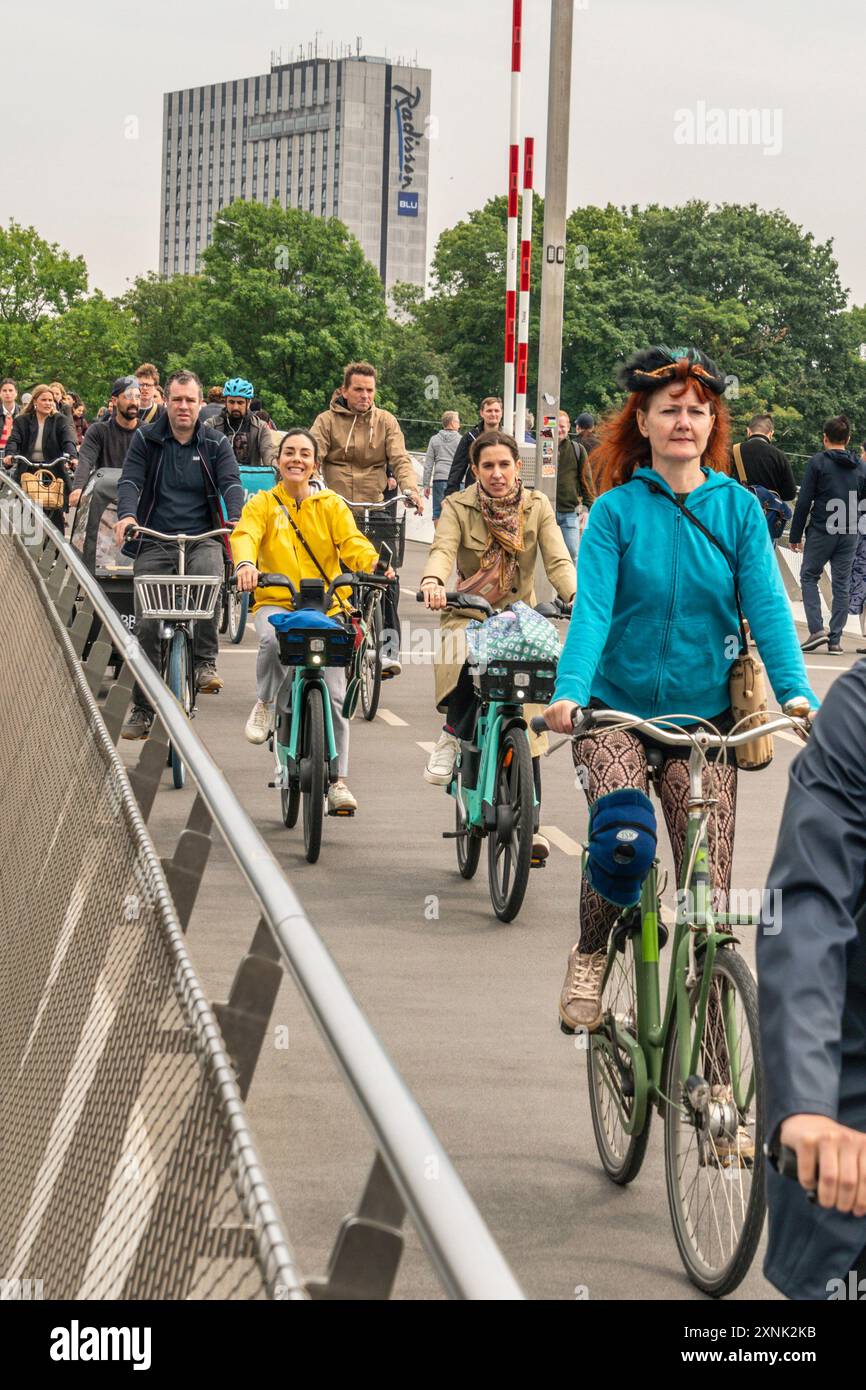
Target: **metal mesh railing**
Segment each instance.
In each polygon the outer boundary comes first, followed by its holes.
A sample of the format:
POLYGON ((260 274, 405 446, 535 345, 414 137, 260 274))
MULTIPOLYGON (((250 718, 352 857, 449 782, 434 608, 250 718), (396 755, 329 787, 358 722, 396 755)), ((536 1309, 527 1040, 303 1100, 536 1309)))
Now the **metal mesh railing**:
POLYGON ((66 638, 19 541, 0 537, 0 636, 7 692, 0 727, 0 925, 0 1173, 0 1277, 40 1280, 45 1299, 249 1299, 306 1296, 250 1137, 233 1070, 213 1014, 192 970, 166 883, 127 779, 66 638))

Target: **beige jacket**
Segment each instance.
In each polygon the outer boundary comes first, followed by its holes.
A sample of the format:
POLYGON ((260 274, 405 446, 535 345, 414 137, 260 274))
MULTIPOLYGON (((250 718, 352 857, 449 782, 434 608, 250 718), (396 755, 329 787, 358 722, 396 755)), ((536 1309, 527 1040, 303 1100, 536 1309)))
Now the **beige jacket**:
MULTIPOLYGON (((561 598, 571 602, 576 592, 576 572, 548 498, 538 490, 525 489, 523 494, 524 516, 524 548, 519 557, 513 590, 501 600, 500 609, 518 600, 535 605, 534 576, 539 551, 548 578, 561 598)), ((447 587, 455 565, 459 575, 468 578, 479 569, 481 557, 488 541, 488 532, 479 505, 477 483, 445 498, 435 538, 423 570, 423 577, 434 577, 447 587)), ((463 628, 474 615, 446 611, 441 616, 441 642, 436 654, 435 664, 437 708, 444 708, 451 691, 455 688, 461 667, 466 658, 463 628)))
POLYGON ((365 414, 358 414, 341 403, 341 393, 335 392, 329 409, 318 415, 311 428, 319 449, 319 464, 327 487, 352 502, 381 502, 387 486, 386 465, 390 465, 400 487, 403 491, 418 492, 418 479, 415 469, 407 454, 403 433, 395 416, 373 405, 365 414))

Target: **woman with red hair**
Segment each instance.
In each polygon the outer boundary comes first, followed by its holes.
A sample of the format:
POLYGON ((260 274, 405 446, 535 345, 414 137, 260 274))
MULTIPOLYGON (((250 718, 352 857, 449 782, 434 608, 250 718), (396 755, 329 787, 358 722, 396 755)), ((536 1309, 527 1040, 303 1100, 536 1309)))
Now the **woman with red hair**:
MULTIPOLYGON (((546 724, 555 732, 570 733, 575 706, 618 708, 645 720, 684 712, 730 731, 729 675, 739 648, 736 589, 777 698, 786 711, 804 713, 819 703, 809 686, 793 620, 758 499, 729 475, 730 425, 724 398, 725 377, 699 349, 654 347, 636 354, 621 370, 617 381, 629 394, 620 412, 606 423, 592 462, 598 463, 601 489, 581 543, 577 596, 546 724), (721 547, 714 546, 677 504, 684 504, 721 547)), ((648 794, 647 749, 656 746, 664 757, 658 789, 680 881, 689 792, 688 753, 655 743, 646 734, 610 727, 574 743, 574 757, 590 805, 607 793, 629 788, 648 794)), ((621 908, 597 892, 583 875, 580 904, 580 940, 571 951, 560 1003, 560 1019, 566 1031, 598 1029, 608 936, 621 908)), ((714 769, 717 812, 710 836, 718 890, 730 891, 737 781, 737 767, 719 762, 714 769)))

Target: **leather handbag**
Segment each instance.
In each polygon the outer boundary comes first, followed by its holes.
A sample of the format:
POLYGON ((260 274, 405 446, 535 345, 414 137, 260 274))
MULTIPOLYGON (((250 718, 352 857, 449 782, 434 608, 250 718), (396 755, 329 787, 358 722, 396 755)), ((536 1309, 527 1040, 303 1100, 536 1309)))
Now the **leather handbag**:
POLYGON ((693 523, 720 552, 724 556, 732 575, 739 624, 740 650, 729 672, 729 692, 731 709, 735 723, 742 724, 737 733, 755 728, 756 736, 733 751, 737 767, 743 770, 761 770, 769 765, 774 755, 774 736, 756 732, 769 721, 767 688, 765 670, 756 650, 750 643, 740 602, 739 589, 733 564, 721 543, 679 499, 673 498, 656 484, 648 483, 650 488, 673 501, 687 519, 693 523))
POLYGON ((498 559, 493 565, 487 568, 480 568, 472 575, 467 578, 459 577, 457 585, 457 590, 468 595, 484 598, 494 608, 510 591, 509 586, 501 583, 501 563, 498 559))
POLYGON ((31 501, 46 510, 60 510, 64 504, 64 481, 48 469, 37 469, 32 472, 22 472, 20 476, 20 486, 31 501))

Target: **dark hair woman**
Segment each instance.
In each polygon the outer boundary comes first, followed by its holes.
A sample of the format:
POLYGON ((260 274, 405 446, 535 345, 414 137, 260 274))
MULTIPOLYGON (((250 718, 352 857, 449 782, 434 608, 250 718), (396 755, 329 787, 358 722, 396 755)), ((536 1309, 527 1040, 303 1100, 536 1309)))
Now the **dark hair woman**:
MULTIPOLYGON (((793 620, 758 499, 728 474, 730 421, 723 397, 725 378, 710 358, 695 348, 657 348, 638 352, 620 372, 619 382, 629 393, 622 409, 605 424, 592 460, 599 463, 602 494, 593 507, 581 545, 578 596, 560 664, 554 702, 545 714, 551 730, 570 733, 574 706, 610 707, 647 719, 682 713, 711 721, 724 733, 732 727, 728 687, 738 625, 733 568, 743 608, 778 700, 789 712, 805 712, 819 703, 809 685, 793 620), (724 548, 725 556, 681 512, 674 499, 686 505, 724 548)), ((566 1029, 596 1030, 601 1020, 601 990, 608 936, 620 909, 595 891, 584 875, 581 886, 579 943, 571 951, 559 1012, 566 1029)), ((574 757, 589 804, 610 791, 632 787, 648 794, 647 735, 611 728, 575 742, 574 757)), ((679 883, 689 792, 687 755, 664 747, 659 786, 662 809, 672 842, 679 883)), ((713 769, 718 806, 709 844, 717 865, 717 889, 730 890, 737 783, 736 767, 718 762, 713 769)))
MULTIPOLYGON (((470 458, 474 482, 462 491, 446 496, 421 583, 426 608, 437 610, 446 608, 446 585, 456 565, 459 576, 468 579, 482 569, 498 570, 502 594, 492 605, 498 611, 519 600, 535 605, 534 579, 537 561, 540 557, 549 580, 561 598, 570 603, 575 594, 575 568, 561 535, 551 503, 541 491, 525 489, 520 477, 521 460, 515 439, 494 429, 479 435, 471 445, 470 458)), ((443 640, 435 659, 436 708, 446 714, 444 729, 425 769, 425 780, 435 785, 449 785, 461 739, 469 737, 478 703, 467 665, 464 632, 466 622, 475 615, 453 611, 442 612, 441 625, 443 640)), ((533 733, 530 740, 538 800, 540 796, 539 754, 544 750, 533 733)), ((547 843, 537 834, 534 846, 535 857, 545 857, 548 851, 547 843)), ((527 718, 534 710, 527 705, 527 718)))
POLYGON ((80 448, 89 425, 86 415, 86 405, 76 393, 72 393, 72 421, 77 443, 80 448))
POLYGON ((29 473, 39 469, 50 472, 63 482, 63 503, 61 507, 45 511, 48 517, 62 532, 64 525, 64 514, 68 508, 69 482, 66 467, 56 461, 63 453, 76 460, 78 451, 74 428, 70 419, 55 407, 55 398, 50 386, 41 384, 34 387, 31 399, 16 420, 6 446, 5 455, 9 467, 13 468, 13 479, 20 483, 22 473, 29 473))

